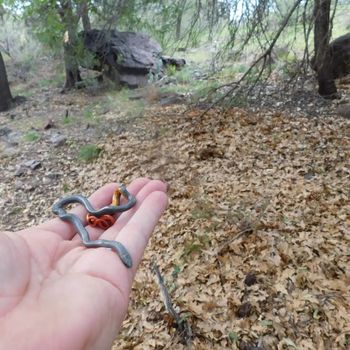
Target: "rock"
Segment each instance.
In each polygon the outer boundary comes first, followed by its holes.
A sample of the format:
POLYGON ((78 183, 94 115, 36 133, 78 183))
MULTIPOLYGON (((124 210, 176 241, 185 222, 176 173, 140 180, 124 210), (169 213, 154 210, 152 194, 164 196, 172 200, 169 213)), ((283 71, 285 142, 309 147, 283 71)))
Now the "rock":
POLYGON ((46 178, 47 177, 52 180, 56 180, 60 178, 62 175, 62 174, 55 172, 49 172, 46 174, 46 178))
POLYGON ((343 104, 338 106, 336 110, 336 113, 341 116, 347 119, 350 119, 350 103, 346 103, 348 104, 343 104))
POLYGON ((308 170, 304 175, 304 179, 307 180, 312 180, 316 175, 312 170, 308 170))
POLYGON ((52 119, 48 119, 44 124, 43 129, 46 130, 47 130, 54 127, 55 125, 54 121, 52 119))
POLYGON ((0 139, 1 139, 8 143, 9 145, 16 146, 20 140, 22 136, 22 134, 21 133, 17 131, 13 131, 13 130, 7 127, 5 127, 0 129, 0 139))
POLYGON ((163 58, 161 55, 161 49, 160 45, 146 34, 133 32, 120 32, 116 30, 100 30, 94 29, 89 31, 83 31, 79 34, 83 39, 85 49, 92 53, 95 59, 91 65, 87 65, 86 62, 80 63, 86 68, 99 71, 104 70, 109 78, 120 85, 125 85, 131 88, 135 88, 143 86, 147 84, 149 80, 159 80, 164 74, 164 69, 166 62, 170 62, 179 68, 185 64, 185 60, 175 59, 168 57, 163 58), (106 65, 108 69, 105 69, 106 65))
MULTIPOLYGON (((319 93, 325 98, 330 99, 334 99, 339 98, 339 93, 338 95, 335 83, 335 79, 341 78, 347 76, 350 72, 350 33, 349 33, 337 38, 329 44, 328 51, 329 56, 329 60, 327 63, 326 68, 322 75, 318 77, 319 93)), ((315 57, 312 57, 311 62, 311 66, 316 72, 319 68, 317 66, 315 57)))
POLYGON ((10 128, 6 127, 2 128, 0 128, 0 137, 5 137, 3 136, 7 137, 12 131, 10 128))
POLYGON ((17 190, 21 190, 26 192, 33 191, 35 189, 36 185, 32 184, 33 183, 24 182, 17 180, 16 179, 15 185, 15 189, 17 190))
POLYGON ((51 183, 52 181, 52 179, 48 177, 44 177, 42 180, 43 185, 47 185, 51 183))
POLYGON ((185 102, 185 97, 178 94, 170 94, 172 95, 162 96, 159 101, 159 102, 161 106, 166 106, 174 104, 184 104, 185 102))
POLYGON ((24 166, 29 168, 33 170, 38 169, 40 166, 41 168, 41 162, 37 160, 33 159, 34 160, 29 160, 23 163, 24 166))
POLYGON ((4 128, 0 128, 0 152, 2 156, 11 157, 17 155, 20 151, 18 147, 17 147, 22 135, 20 132, 13 131, 13 130, 7 127, 2 127, 4 128))
POLYGON ((24 167, 20 165, 21 166, 17 166, 17 168, 14 174, 17 177, 21 176, 25 174, 25 169, 24 167))
POLYGON ((8 157, 12 157, 17 155, 20 153, 20 149, 14 145, 12 145, 6 142, 1 142, 0 140, 0 152, 1 156, 8 157))
POLYGON ((252 312, 252 307, 251 303, 247 302, 245 302, 240 305, 236 313, 237 317, 242 318, 249 317, 249 316, 252 312))
POLYGON ((163 65, 167 66, 170 65, 174 66, 178 69, 181 69, 184 65, 185 67, 186 63, 185 59, 179 59, 166 56, 162 56, 161 58, 163 63, 163 65))
POLYGON ((330 64, 332 68, 332 78, 335 79, 339 78, 344 77, 350 73, 350 33, 348 33, 339 37, 333 41, 329 45, 329 49, 331 53, 331 60, 330 64))
POLYGON ((247 286, 251 286, 257 283, 257 279, 256 275, 252 273, 248 273, 245 278, 244 282, 247 286))
POLYGON ((53 147, 58 147, 63 145, 66 141, 66 137, 63 135, 59 133, 54 133, 50 138, 50 142, 55 146, 53 147))
POLYGON ((246 342, 242 341, 239 346, 239 350, 264 350, 266 349, 258 344, 256 344, 253 342, 246 342))

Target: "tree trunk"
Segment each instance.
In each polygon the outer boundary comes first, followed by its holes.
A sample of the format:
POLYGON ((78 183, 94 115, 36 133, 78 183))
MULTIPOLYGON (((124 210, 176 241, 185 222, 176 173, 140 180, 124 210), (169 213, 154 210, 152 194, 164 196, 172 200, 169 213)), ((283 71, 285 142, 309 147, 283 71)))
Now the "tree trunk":
POLYGON ((178 5, 177 13, 176 26, 176 39, 177 41, 181 39, 181 33, 182 19, 184 12, 187 0, 181 0, 179 4, 178 5))
POLYGON ((78 43, 77 37, 78 23, 80 18, 78 14, 74 14, 73 8, 71 0, 61 0, 61 7, 59 11, 60 16, 63 24, 66 30, 64 37, 64 59, 66 76, 66 80, 64 90, 68 90, 76 87, 76 83, 82 81, 79 70, 78 60, 77 59, 77 50, 76 50, 78 43))
POLYGON ((4 111, 8 110, 11 106, 13 99, 10 90, 5 66, 1 52, 0 53, 0 111, 4 111))
POLYGON ((177 41, 180 40, 181 36, 181 32, 182 18, 182 13, 178 13, 176 21, 176 39, 177 41))
POLYGON ((73 44, 71 42, 68 42, 64 43, 64 58, 66 77, 65 85, 64 86, 64 90, 67 90, 72 89, 76 87, 76 83, 82 81, 82 79, 80 75, 79 66, 77 60, 75 56, 75 52, 73 44))
POLYGON ((207 5, 208 9, 207 10, 207 17, 209 24, 209 31, 208 38, 209 42, 212 42, 213 38, 213 33, 215 24, 217 24, 218 20, 218 7, 217 0, 208 0, 207 5))
POLYGON ((90 31, 91 29, 91 24, 89 16, 89 10, 88 5, 86 1, 84 1, 81 5, 81 15, 83 27, 84 32, 85 31, 90 31))
POLYGON ((319 94, 325 97, 331 98, 335 96, 337 91, 335 82, 332 76, 331 66, 330 62, 331 58, 329 47, 329 43, 331 34, 330 19, 330 12, 331 0, 315 0, 314 7, 314 40, 315 58, 314 63, 317 74, 317 78, 319 86, 319 94))

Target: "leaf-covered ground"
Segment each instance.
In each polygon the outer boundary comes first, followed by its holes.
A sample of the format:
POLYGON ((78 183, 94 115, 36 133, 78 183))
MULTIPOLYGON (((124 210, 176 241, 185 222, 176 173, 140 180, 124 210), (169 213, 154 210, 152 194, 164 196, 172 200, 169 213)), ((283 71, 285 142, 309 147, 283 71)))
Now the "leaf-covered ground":
MULTIPOLYGON (((202 117, 203 111, 180 106, 164 107, 148 107, 143 117, 128 122, 127 127, 111 111, 102 116, 105 129, 97 129, 94 140, 103 149, 98 159, 89 163, 77 161, 76 150, 90 138, 91 129, 78 127, 73 135, 70 127, 62 129, 69 137, 65 145, 55 148, 47 142, 50 131, 40 131, 40 140, 23 145, 21 153, 1 158, 0 193, 2 213, 0 227, 14 229, 40 222, 50 216, 50 207, 57 198, 67 194, 81 192, 88 194, 106 182, 117 181, 128 183, 136 177, 143 176, 162 179, 169 184, 170 205, 153 236, 134 284, 128 317, 114 349, 314 349, 347 349, 350 345, 350 121, 336 116, 305 118, 270 112, 251 113, 235 108, 222 115, 214 110, 202 117), (192 329, 192 345, 186 345, 165 308, 155 276, 150 267, 153 261, 159 266, 176 310, 192 329), (41 167, 15 176, 18 164, 29 159, 41 161, 41 167)), ((12 124, 9 119, 2 119, 2 126, 12 124)), ((52 103, 58 105, 63 98, 58 97, 52 103)))

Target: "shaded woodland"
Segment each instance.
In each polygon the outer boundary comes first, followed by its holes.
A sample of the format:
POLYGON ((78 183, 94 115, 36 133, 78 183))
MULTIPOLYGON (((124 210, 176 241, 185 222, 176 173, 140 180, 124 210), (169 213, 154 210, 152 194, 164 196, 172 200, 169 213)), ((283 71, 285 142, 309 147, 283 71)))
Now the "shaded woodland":
POLYGON ((168 184, 170 204, 153 235, 133 286, 128 315, 112 349, 237 349, 241 350, 324 349, 344 350, 350 347, 349 249, 350 242, 350 3, 346 0, 179 0, 169 1, 137 0, 82 0, 34 1, 0 0, 0 180, 0 230, 14 231, 41 223, 52 217, 52 205, 58 198, 79 193, 87 195, 108 182, 130 183, 137 177, 160 179, 168 184))

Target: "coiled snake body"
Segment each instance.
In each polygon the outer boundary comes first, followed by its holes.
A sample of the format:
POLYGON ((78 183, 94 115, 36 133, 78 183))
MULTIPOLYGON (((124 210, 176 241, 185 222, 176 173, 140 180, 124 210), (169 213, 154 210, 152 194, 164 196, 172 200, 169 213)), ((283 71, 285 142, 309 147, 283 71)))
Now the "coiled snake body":
POLYGON ((115 223, 114 215, 128 210, 136 204, 136 198, 128 191, 124 185, 121 185, 114 193, 112 201, 112 205, 106 206, 97 210, 93 207, 87 198, 81 195, 75 195, 64 197, 54 204, 52 210, 62 220, 73 224, 82 240, 83 244, 88 248, 103 247, 110 248, 116 252, 125 266, 131 269, 132 265, 132 258, 124 245, 119 242, 112 240, 99 239, 95 240, 91 240, 88 232, 83 223, 77 215, 68 212, 63 208, 69 204, 76 203, 82 204, 84 206, 88 213, 86 218, 88 223, 93 226, 97 226, 103 229, 106 229, 115 223), (127 204, 120 205, 120 196, 123 195, 127 200, 127 204))

